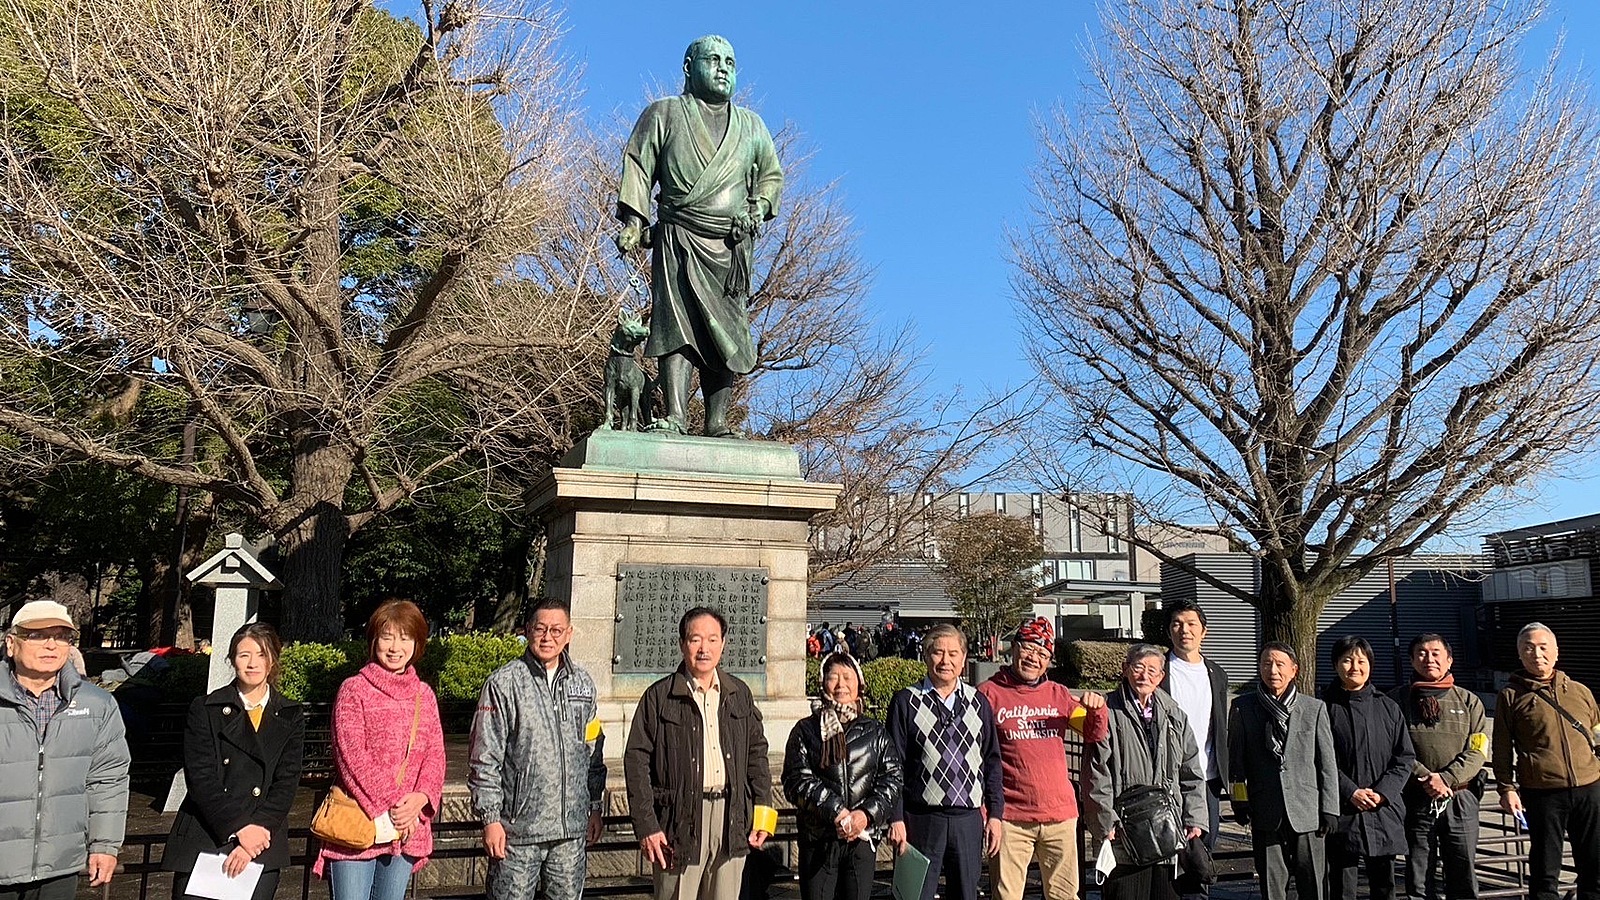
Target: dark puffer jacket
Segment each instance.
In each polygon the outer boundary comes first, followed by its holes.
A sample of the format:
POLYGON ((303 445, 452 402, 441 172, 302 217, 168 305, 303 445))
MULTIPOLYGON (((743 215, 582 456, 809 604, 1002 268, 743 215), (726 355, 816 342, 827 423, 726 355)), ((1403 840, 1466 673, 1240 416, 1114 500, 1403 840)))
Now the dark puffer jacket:
POLYGON ((1340 814, 1328 841, 1341 841, 1349 853, 1364 856, 1388 856, 1407 852, 1403 795, 1415 757, 1403 711, 1394 701, 1367 685, 1352 693, 1336 682, 1324 689, 1323 698, 1327 705, 1339 775, 1340 814), (1351 802, 1351 795, 1360 788, 1375 790, 1385 801, 1371 811, 1358 811, 1351 802))
POLYGON ((783 795, 799 810, 798 823, 803 839, 822 841, 836 838, 835 823, 843 811, 859 809, 867 815, 869 828, 881 829, 886 825, 903 787, 902 763, 880 722, 858 716, 845 730, 848 752, 846 760, 826 769, 822 765, 822 746, 820 712, 797 723, 788 739, 782 774, 783 795))

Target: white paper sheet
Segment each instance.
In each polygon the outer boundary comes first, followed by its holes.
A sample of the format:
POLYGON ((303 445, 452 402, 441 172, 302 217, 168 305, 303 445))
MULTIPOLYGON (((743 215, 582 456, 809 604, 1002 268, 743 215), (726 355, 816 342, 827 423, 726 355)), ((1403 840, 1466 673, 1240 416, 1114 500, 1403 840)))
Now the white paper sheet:
POLYGON ((250 900, 264 869, 260 863, 250 862, 237 877, 228 877, 222 868, 227 854, 215 854, 199 853, 186 890, 186 895, 219 900, 250 900))
POLYGON ((375 834, 374 845, 381 845, 391 843, 399 839, 399 834, 392 822, 389 812, 385 811, 374 820, 375 834))

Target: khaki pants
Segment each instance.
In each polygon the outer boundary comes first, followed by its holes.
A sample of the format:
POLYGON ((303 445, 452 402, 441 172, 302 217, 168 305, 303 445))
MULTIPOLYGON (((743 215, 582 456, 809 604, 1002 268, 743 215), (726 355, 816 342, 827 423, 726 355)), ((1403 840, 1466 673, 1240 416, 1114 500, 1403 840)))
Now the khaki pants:
POLYGON ((1002 838, 999 855, 991 864, 995 898, 999 900, 1022 900, 1029 864, 1037 857, 1040 870, 1044 900, 1077 900, 1079 888, 1078 819, 1070 819, 1061 822, 1025 824, 1002 821, 1002 838))
POLYGON ((674 871, 656 869, 654 873, 655 900, 739 900, 746 857, 729 858, 723 837, 726 826, 726 799, 701 800, 700 846, 697 863, 674 871))

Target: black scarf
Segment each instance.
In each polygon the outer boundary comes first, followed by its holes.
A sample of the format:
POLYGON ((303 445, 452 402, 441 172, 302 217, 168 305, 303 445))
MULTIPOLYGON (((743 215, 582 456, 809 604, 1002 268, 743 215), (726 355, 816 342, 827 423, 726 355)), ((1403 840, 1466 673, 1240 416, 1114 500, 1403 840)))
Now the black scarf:
POLYGON ((1263 710, 1267 713, 1269 748, 1281 765, 1285 754, 1290 716, 1298 696, 1297 688, 1291 683, 1281 699, 1275 696, 1264 683, 1259 683, 1258 688, 1263 710))

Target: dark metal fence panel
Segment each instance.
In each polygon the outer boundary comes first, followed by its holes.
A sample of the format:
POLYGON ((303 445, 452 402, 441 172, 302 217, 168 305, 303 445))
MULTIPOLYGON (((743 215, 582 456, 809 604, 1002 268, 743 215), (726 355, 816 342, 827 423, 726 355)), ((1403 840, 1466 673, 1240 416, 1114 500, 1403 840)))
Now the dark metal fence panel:
MULTIPOLYGON (((1426 630, 1441 633, 1457 645, 1472 638, 1468 613, 1479 600, 1480 559, 1469 555, 1425 555, 1394 562, 1399 631, 1398 638, 1402 658, 1411 637, 1426 630)), ((1205 653, 1226 668, 1234 684, 1253 679, 1261 635, 1259 615, 1253 606, 1178 565, 1167 563, 1161 569, 1163 603, 1186 599, 1199 603, 1206 612, 1209 625, 1205 653)), ((1319 619, 1318 664, 1319 678, 1331 677, 1331 647, 1342 635, 1361 635, 1374 645, 1374 680, 1385 687, 1394 683, 1395 635, 1391 622, 1388 565, 1380 566, 1329 602, 1319 619)), ((1252 593, 1260 586, 1256 558, 1242 552, 1188 555, 1184 561, 1217 579, 1252 593)))
MULTIPOLYGON (((1227 670, 1231 683, 1242 684, 1253 678, 1256 670, 1256 653, 1260 640, 1259 617, 1255 609, 1243 600, 1215 587, 1181 566, 1163 562, 1161 569, 1162 598, 1164 605, 1177 600, 1188 600, 1199 604, 1206 614, 1208 625, 1205 654, 1227 670)), ((1258 583, 1255 559, 1248 554, 1236 553, 1191 554, 1184 560, 1230 585, 1238 585, 1254 592, 1258 583)))
POLYGON ((1392 628, 1389 565, 1383 564, 1332 599, 1319 617, 1318 664, 1319 679, 1325 683, 1333 679, 1331 652, 1334 642, 1347 635, 1360 635, 1375 647, 1371 680, 1385 690, 1396 683, 1395 659, 1399 655, 1401 680, 1409 680, 1411 670, 1405 654, 1412 637, 1423 632, 1437 632, 1459 647, 1470 634, 1463 633, 1463 610, 1475 609, 1480 595, 1481 560, 1469 555, 1423 555, 1393 562, 1398 630, 1392 628))
POLYGON ((1498 671, 1514 672, 1522 668, 1516 654, 1515 639, 1517 632, 1526 624, 1537 621, 1549 626, 1557 635, 1560 649, 1558 667, 1575 679, 1593 688, 1600 688, 1600 603, 1591 597, 1582 599, 1505 601, 1483 604, 1479 609, 1480 639, 1479 650, 1487 665, 1498 671))

